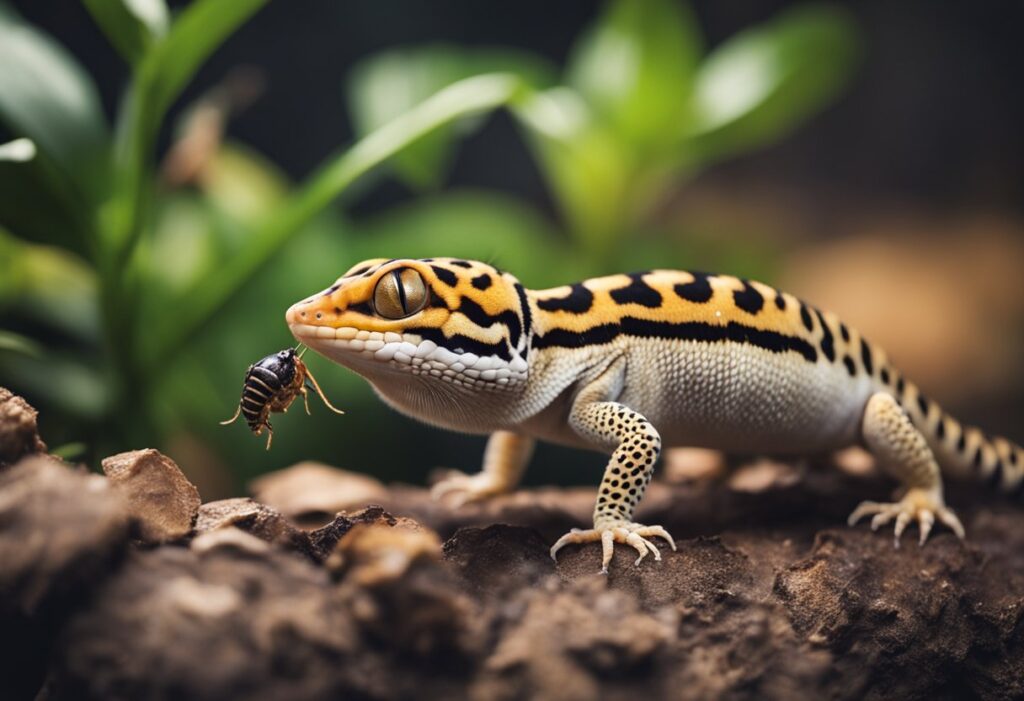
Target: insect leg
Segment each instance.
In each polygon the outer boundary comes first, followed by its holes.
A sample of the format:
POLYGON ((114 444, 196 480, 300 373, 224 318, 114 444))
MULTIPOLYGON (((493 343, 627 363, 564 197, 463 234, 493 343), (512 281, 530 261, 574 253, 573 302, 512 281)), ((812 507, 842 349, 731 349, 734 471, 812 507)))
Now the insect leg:
POLYGON ((239 404, 234 415, 230 419, 219 422, 221 426, 222 425, 227 425, 231 424, 236 421, 239 417, 241 412, 241 404, 239 404))
POLYGON ((333 406, 326 397, 323 392, 312 373, 307 368, 307 376, 313 387, 321 399, 329 409, 338 414, 344 414, 345 412, 333 406))

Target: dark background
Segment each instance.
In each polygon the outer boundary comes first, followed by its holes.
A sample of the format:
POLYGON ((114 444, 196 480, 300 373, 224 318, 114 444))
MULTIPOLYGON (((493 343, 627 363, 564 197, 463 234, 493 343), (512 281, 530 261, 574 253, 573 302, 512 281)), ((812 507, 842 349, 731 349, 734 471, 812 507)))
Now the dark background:
MULTIPOLYGON (((1017 2, 876 1, 843 3, 859 22, 865 47, 864 60, 847 93, 791 137, 767 149, 718 167, 732 176, 770 178, 800 186, 894 199, 910 198, 936 207, 993 206, 1020 211, 1024 204, 1024 53, 1021 48, 1024 5, 1017 2)), ((269 2, 203 68, 178 104, 187 104, 240 63, 259 67, 268 82, 260 100, 231 123, 232 136, 254 145, 295 178, 308 172, 330 152, 353 139, 342 89, 342 80, 353 63, 380 50, 406 44, 449 42, 472 46, 507 45, 536 51, 562 66, 574 37, 596 16, 601 4, 585 1, 486 3, 469 0, 409 1, 386 0, 269 2)), ((111 115, 124 85, 127 69, 79 3, 62 0, 16 0, 13 4, 28 19, 55 35, 91 71, 111 115)), ((463 148, 450 182, 510 190, 541 202, 547 194, 508 118, 499 116, 463 148)), ((765 20, 794 2, 694 2, 694 8, 711 46, 744 28, 765 20)), ((359 203, 357 212, 379 208, 404 196, 398 186, 380 188, 359 203)))

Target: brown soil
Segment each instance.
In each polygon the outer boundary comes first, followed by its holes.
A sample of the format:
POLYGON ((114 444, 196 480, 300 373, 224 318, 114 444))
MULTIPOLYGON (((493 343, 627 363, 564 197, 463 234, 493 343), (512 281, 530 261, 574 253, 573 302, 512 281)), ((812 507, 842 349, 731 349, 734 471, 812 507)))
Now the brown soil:
POLYGON ((195 519, 190 487, 164 455, 146 453, 160 468, 146 471, 143 494, 168 494, 140 511, 131 480, 115 483, 36 455, 0 471, 0 674, 4 699, 349 699, 434 698, 511 699, 671 698, 700 699, 1018 698, 1024 696, 1024 511, 990 497, 951 487, 949 497, 969 530, 966 544, 941 530, 921 549, 910 536, 895 550, 891 536, 841 524, 859 498, 883 496, 890 486, 875 479, 761 461, 721 478, 653 484, 637 518, 666 526, 677 538, 678 552, 662 548, 663 560, 634 566, 632 549, 617 547, 609 576, 599 575, 599 547, 567 547, 553 563, 546 550, 568 528, 586 524, 593 489, 531 489, 455 511, 434 502, 419 488, 370 484, 365 476, 316 468, 337 498, 328 501, 307 470, 297 470, 309 500, 280 473, 271 494, 204 504, 195 519), (152 525, 194 520, 190 534, 171 543, 152 536, 152 525), (361 500, 369 488, 381 506, 345 502, 347 479, 361 500))

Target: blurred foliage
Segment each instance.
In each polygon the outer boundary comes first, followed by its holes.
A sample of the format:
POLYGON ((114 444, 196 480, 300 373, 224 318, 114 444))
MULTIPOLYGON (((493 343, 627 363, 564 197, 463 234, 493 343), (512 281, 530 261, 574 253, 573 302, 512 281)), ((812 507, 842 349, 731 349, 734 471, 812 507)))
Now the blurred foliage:
MULTIPOLYGON (((103 113, 93 80, 59 44, 0 3, 0 120, 11 141, 0 146, 0 383, 24 393, 42 409, 50 441, 93 460, 118 450, 149 445, 177 446, 213 469, 228 462, 242 476, 307 457, 338 461, 334 417, 281 417, 272 457, 261 453, 262 444, 216 426, 215 419, 231 415, 246 365, 292 342, 281 316, 290 303, 328 284, 352 263, 366 257, 452 255, 493 261, 522 274, 530 285, 555 284, 624 266, 668 265, 684 256, 657 225, 656 209, 687 179, 719 160, 779 139, 832 99, 850 74, 857 55, 856 34, 845 13, 832 6, 805 5, 737 35, 708 53, 689 6, 670 0, 613 0, 575 44, 564 72, 521 50, 435 45, 408 47, 370 57, 350 71, 346 87, 358 141, 330 157, 302 182, 292 183, 254 149, 223 138, 232 107, 229 91, 214 89, 183 113, 177 139, 158 166, 156 146, 169 110, 205 60, 267 0, 195 0, 173 18, 163 0, 82 0, 99 27, 130 68, 130 81, 112 121, 103 113), (510 196, 482 191, 441 191, 459 140, 480 126, 487 113, 502 106, 514 115, 559 207, 562 227, 510 196), (331 204, 383 164, 419 196, 392 210, 355 223, 331 204)), ((346 447, 347 462, 370 459, 396 425, 415 434, 411 423, 385 425, 364 384, 347 373, 321 372, 321 382, 348 412, 344 431, 367 445, 346 447)), ((389 442, 398 458, 414 456, 412 444, 389 442)))

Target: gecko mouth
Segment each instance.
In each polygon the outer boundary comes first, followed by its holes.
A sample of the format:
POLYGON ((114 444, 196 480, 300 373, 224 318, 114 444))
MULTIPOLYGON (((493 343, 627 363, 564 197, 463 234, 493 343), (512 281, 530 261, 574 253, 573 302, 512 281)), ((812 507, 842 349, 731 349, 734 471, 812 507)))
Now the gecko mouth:
POLYGON ((494 356, 480 356, 470 353, 458 354, 438 345, 433 341, 412 335, 361 330, 353 327, 336 328, 297 323, 292 323, 290 329, 297 340, 329 358, 344 365, 374 363, 396 365, 411 370, 415 374, 423 374, 467 383, 484 382, 504 385, 526 376, 525 362, 509 364, 494 356))

